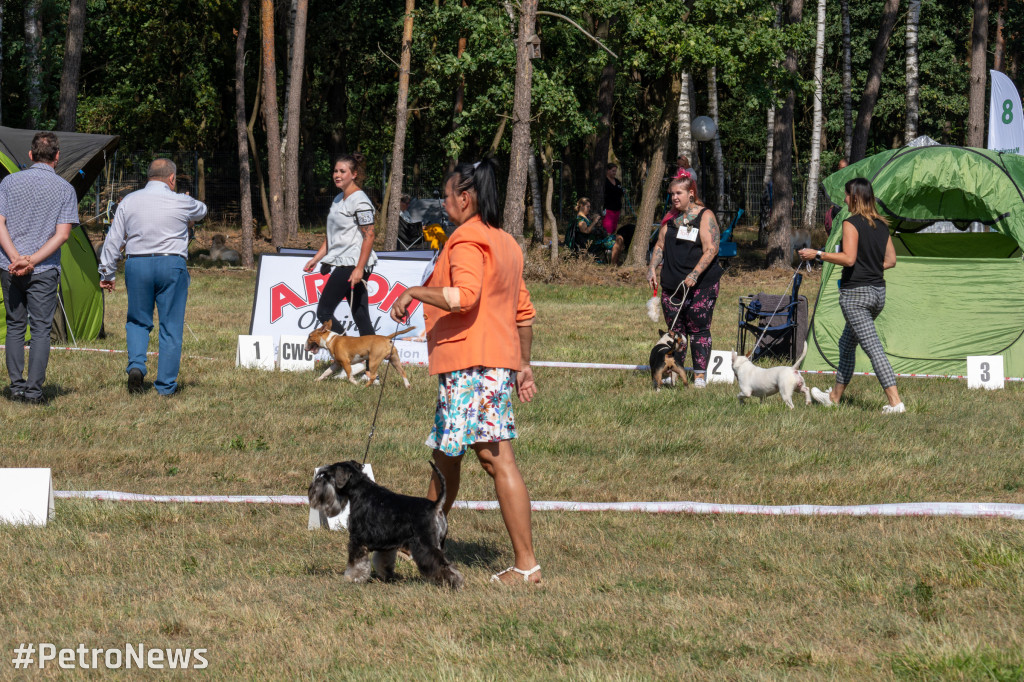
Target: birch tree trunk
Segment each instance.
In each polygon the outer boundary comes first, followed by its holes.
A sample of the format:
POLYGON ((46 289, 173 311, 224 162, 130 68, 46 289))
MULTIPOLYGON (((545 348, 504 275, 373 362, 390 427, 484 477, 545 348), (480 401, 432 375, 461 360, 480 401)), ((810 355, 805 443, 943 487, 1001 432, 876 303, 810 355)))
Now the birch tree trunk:
POLYGON ((249 0, 240 0, 240 14, 239 27, 236 40, 235 69, 235 113, 238 150, 240 201, 240 213, 242 240, 240 257, 242 265, 247 268, 253 267, 253 220, 249 157, 248 131, 247 126, 245 88, 245 46, 249 22, 249 0))
POLYGON ((533 36, 536 19, 537 0, 522 0, 516 44, 516 70, 512 119, 512 136, 508 178, 503 219, 504 227, 517 241, 520 245, 524 247, 523 232, 528 159, 531 153, 530 130, 530 120, 532 77, 533 65, 530 57, 529 42, 533 36))
POLYGON ((919 67, 917 51, 919 22, 920 18, 921 0, 910 0, 909 4, 905 44, 906 48, 906 108, 907 109, 904 144, 908 143, 918 136, 919 107, 919 67))
POLYGON ((86 16, 86 0, 71 0, 69 4, 68 22, 60 87, 58 116, 56 129, 60 131, 74 131, 76 124, 77 98, 79 77, 82 57, 86 16))
POLYGON ((776 106, 772 103, 767 112, 767 129, 766 152, 765 162, 766 166, 763 178, 763 187, 767 188, 771 182, 774 150, 774 125, 776 114, 776 106))
POLYGON ((545 231, 544 227, 542 211, 542 199, 539 174, 536 156, 531 150, 528 160, 528 177, 531 197, 532 201, 533 233, 531 240, 531 244, 542 244, 545 231))
POLYGON ((558 225, 552 209, 554 186, 554 169, 553 160, 554 150, 548 142, 542 148, 541 155, 546 181, 546 189, 544 197, 544 206, 543 223, 548 227, 546 231, 551 240, 550 255, 552 265, 557 266, 559 262, 559 240, 558 225))
POLYGON ((717 86, 717 74, 716 67, 711 67, 708 72, 709 112, 716 125, 716 132, 713 142, 713 152, 716 171, 716 188, 717 200, 716 207, 718 211, 725 211, 725 181, 724 166, 720 130, 717 130, 719 124, 717 86))
POLYGON ((815 81, 810 157, 808 175, 805 190, 804 199, 803 229, 810 230, 814 227, 818 198, 818 184, 820 173, 820 163, 822 140, 822 118, 823 70, 825 46, 826 0, 817 0, 817 27, 814 72, 814 83, 815 81))
MULTIPOLYGON (((791 84, 796 82, 798 70, 796 50, 791 47, 787 50, 784 68, 790 75, 790 85, 782 109, 777 112, 774 123, 773 183, 773 199, 770 229, 767 242, 766 263, 767 267, 788 269, 791 265, 791 237, 793 198, 792 191, 793 125, 796 94, 791 84)), ((802 20, 803 0, 789 0, 785 21, 787 25, 799 24, 802 20)))
POLYGON ((391 172, 388 185, 389 193, 386 212, 382 219, 386 225, 385 238, 385 248, 392 251, 397 248, 401 198, 404 175, 404 156, 408 118, 408 96, 411 61, 411 47, 415 6, 415 0, 406 0, 401 49, 395 130, 391 163, 391 172))
POLYGON ((882 74, 892 32, 896 22, 899 6, 899 0, 886 0, 882 19, 873 49, 868 71, 868 75, 862 95, 853 134, 850 161, 852 163, 863 159, 866 154, 873 111, 879 95, 882 74))
POLYGON ((291 44, 292 52, 289 68, 290 74, 286 106, 286 126, 288 143, 284 145, 284 153, 285 215, 288 238, 293 240, 298 236, 300 192, 299 171, 299 159, 302 93, 306 30, 308 11, 308 0, 295 0, 294 6, 295 10, 291 44))
POLYGON ((653 151, 644 181, 640 205, 636 215, 637 220, 635 233, 626 262, 629 267, 646 268, 647 249, 651 227, 655 220, 655 210, 662 196, 662 180, 665 170, 665 157, 673 120, 678 107, 677 101, 681 87, 681 79, 678 74, 671 77, 668 91, 661 116, 654 133, 653 151))
POLYGON ((849 162, 852 155, 853 120, 852 115, 852 76, 851 33, 849 10, 849 0, 841 0, 842 26, 842 45, 843 63, 842 96, 844 119, 844 158, 849 162))
POLYGON ((684 70, 680 76, 681 88, 677 111, 677 156, 684 155, 692 161, 693 142, 692 137, 692 115, 690 105, 690 94, 689 90, 690 74, 684 70))
POLYGON ((42 110, 42 68, 40 58, 40 52, 42 28, 40 15, 41 11, 41 0, 27 0, 24 9, 24 23, 29 119, 29 128, 39 129, 42 110))
POLYGON ((273 0, 261 0, 261 30, 263 86, 263 113, 267 137, 269 194, 270 213, 269 218, 273 246, 283 246, 287 238, 287 228, 285 219, 282 186, 282 164, 280 127, 277 92, 277 83, 274 26, 274 7, 273 0))
POLYGON ((971 43, 971 59, 969 101, 966 141, 967 146, 981 148, 985 146, 985 116, 987 73, 987 50, 989 7, 988 0, 973 0, 974 16, 971 43))

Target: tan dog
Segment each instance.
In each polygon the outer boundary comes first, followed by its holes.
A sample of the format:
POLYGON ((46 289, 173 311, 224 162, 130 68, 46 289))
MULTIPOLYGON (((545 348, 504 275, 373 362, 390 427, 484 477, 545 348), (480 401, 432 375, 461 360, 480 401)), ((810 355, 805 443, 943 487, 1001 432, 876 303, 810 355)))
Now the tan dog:
POLYGON ((412 327, 398 331, 388 336, 370 335, 356 337, 341 335, 331 331, 332 321, 328 319, 322 326, 309 334, 306 344, 306 351, 312 352, 319 348, 326 349, 332 356, 334 361, 316 381, 324 380, 339 369, 343 369, 350 382, 354 384, 358 383, 352 375, 352 361, 366 360, 366 386, 371 385, 376 378, 379 365, 387 358, 400 374, 406 388, 411 387, 400 361, 398 353, 392 343, 392 338, 410 331, 412 327))

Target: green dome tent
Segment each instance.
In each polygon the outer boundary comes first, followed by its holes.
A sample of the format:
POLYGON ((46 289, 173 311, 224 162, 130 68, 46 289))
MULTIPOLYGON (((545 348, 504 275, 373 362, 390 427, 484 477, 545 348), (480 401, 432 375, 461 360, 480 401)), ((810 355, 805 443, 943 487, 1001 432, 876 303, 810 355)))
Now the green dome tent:
MULTIPOLYGON (((65 341, 69 333, 77 341, 93 340, 99 336, 103 325, 103 297, 99 285, 98 262, 90 241, 81 226, 74 226, 68 240, 61 248, 61 261, 62 269, 59 293, 60 302, 55 315, 53 330, 59 342, 65 341)), ((79 202, 85 196, 103 168, 108 155, 117 148, 119 136, 57 132, 61 150, 56 172, 74 186, 79 202)), ((35 131, 0 127, 0 179, 31 165, 28 154, 35 131)), ((6 317, 4 308, 0 304, 0 344, 6 339, 6 317)))
MULTIPOLYGON (((895 373, 964 375, 967 355, 1003 355, 1006 376, 1024 377, 1024 262, 1021 257, 1024 244, 1024 157, 972 148, 937 145, 897 149, 871 156, 828 177, 823 184, 830 199, 841 208, 824 251, 836 251, 841 246, 842 222, 850 215, 843 202, 846 181, 859 176, 871 180, 880 212, 888 221, 897 255, 897 267, 886 271, 886 307, 875 324, 895 373), (958 231, 953 234, 921 232, 937 221, 951 221, 958 231), (971 222, 981 222, 992 231, 967 232, 971 222)), ((809 351, 803 367, 809 370, 835 370, 838 363, 838 341, 845 324, 838 302, 839 265, 824 264, 821 286, 808 334, 809 351)), ((856 372, 871 372, 870 361, 858 346, 856 372)))

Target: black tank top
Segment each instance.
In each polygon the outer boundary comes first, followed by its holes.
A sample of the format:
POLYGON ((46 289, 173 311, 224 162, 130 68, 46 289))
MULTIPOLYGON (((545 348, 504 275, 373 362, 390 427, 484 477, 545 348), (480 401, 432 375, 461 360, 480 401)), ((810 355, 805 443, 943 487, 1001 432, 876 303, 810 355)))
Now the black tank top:
MULTIPOLYGON (((661 283, 663 290, 673 292, 694 269, 704 254, 702 243, 699 236, 699 225, 707 208, 702 208, 696 217, 690 221, 688 227, 683 221, 681 215, 668 222, 664 246, 664 261, 661 273, 661 283)), ((723 271, 717 260, 699 276, 695 289, 714 285, 720 278, 723 271)))
POLYGON ((840 286, 845 289, 869 286, 884 287, 884 258, 890 234, 887 225, 878 219, 873 224, 863 215, 854 215, 846 220, 853 225, 858 233, 858 243, 856 260, 853 266, 843 268, 840 282, 840 286))

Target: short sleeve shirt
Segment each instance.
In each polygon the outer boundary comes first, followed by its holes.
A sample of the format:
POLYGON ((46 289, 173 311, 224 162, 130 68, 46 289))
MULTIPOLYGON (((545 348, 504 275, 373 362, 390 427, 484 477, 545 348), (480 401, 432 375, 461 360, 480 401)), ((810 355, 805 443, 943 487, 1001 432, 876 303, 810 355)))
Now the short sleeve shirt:
MULTIPOLYGON (((0 214, 5 217, 8 232, 15 247, 20 255, 31 255, 46 243, 55 233, 57 224, 78 224, 77 195, 72 185, 58 175, 50 165, 38 163, 26 169, 9 175, 0 182, 0 214)), ((39 272, 60 267, 60 248, 35 266, 34 271, 39 272)), ((0 268, 7 270, 12 262, 9 256, 0 248, 0 268)))
MULTIPOLYGON (((327 238, 328 250, 322 262, 334 266, 353 266, 357 264, 363 243, 361 227, 374 224, 375 216, 374 207, 365 193, 359 189, 347 198, 340 192, 333 201, 327 217, 327 238)), ((377 261, 376 255, 372 250, 366 266, 373 266, 377 261)))

